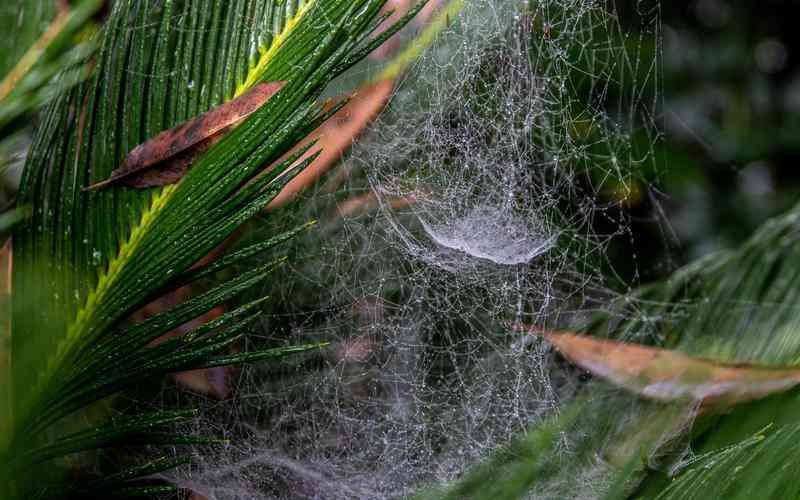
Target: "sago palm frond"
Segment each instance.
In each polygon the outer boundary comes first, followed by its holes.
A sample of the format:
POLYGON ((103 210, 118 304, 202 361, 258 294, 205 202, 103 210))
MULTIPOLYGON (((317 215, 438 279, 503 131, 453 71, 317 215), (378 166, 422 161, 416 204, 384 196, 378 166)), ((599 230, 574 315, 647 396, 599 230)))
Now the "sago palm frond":
MULTIPOLYGON (((64 493, 64 477, 37 473, 39 481, 32 481, 34 469, 68 454, 113 445, 135 435, 137 444, 185 443, 191 438, 152 433, 152 428, 191 417, 186 413, 157 412, 104 423, 69 434, 63 430, 62 419, 146 378, 171 372, 279 357, 315 346, 295 346, 231 355, 221 354, 243 334, 255 318, 257 301, 242 305, 185 335, 153 346, 151 341, 216 307, 268 277, 279 261, 244 272, 169 310, 136 324, 124 323, 133 312, 162 295, 276 245, 300 230, 294 228, 198 269, 192 266, 220 245, 243 223, 263 209, 290 179, 315 157, 296 162, 309 146, 290 154, 291 149, 337 109, 325 110, 318 99, 325 86, 399 29, 417 10, 377 37, 370 35, 385 17, 378 15, 385 0, 124 0, 115 2, 98 39, 93 77, 56 97, 44 112, 26 163, 17 202, 29 215, 13 234, 13 296, 9 370, 3 374, 0 477, 7 496, 31 496, 33 484, 44 497, 64 493), (286 82, 279 92, 195 161, 179 183, 146 191, 117 186, 91 191, 84 188, 108 178, 132 148, 163 131, 243 94, 261 82, 286 82)), ((128 480, 169 468, 182 460, 163 459, 83 487, 85 492, 124 487, 128 480)))
POLYGON ((63 90, 85 78, 90 68, 86 61, 95 47, 92 32, 96 27, 92 20, 103 4, 104 0, 82 0, 74 3, 43 0, 26 0, 19 2, 10 2, 0 9, 0 26, 13 30, 14 36, 4 36, 0 43, 0 138, 4 137, 25 123, 24 117, 63 90), (43 29, 43 20, 49 21, 43 29))
MULTIPOLYGON (((620 324, 613 313, 607 320, 602 320, 590 330, 603 333, 612 324, 614 334, 626 339, 656 344, 697 357, 734 364, 770 368, 781 367, 787 370, 787 378, 797 370, 800 342, 798 331, 797 297, 800 292, 795 278, 800 270, 800 243, 797 232, 800 208, 796 206, 788 212, 766 223, 740 248, 713 254, 679 271, 668 282, 643 289, 628 306, 620 304, 618 311, 627 319, 620 324)), ((642 415, 636 426, 649 430, 642 435, 656 436, 679 429, 692 430, 684 438, 694 457, 688 459, 662 449, 658 461, 649 464, 634 460, 629 473, 629 485, 639 485, 636 491, 648 498, 792 498, 798 495, 796 478, 800 465, 797 455, 797 425, 795 416, 800 406, 796 385, 773 384, 776 389, 761 399, 713 411, 700 411, 688 426, 676 418, 666 427, 655 424, 670 408, 657 408, 642 415)), ((641 448, 653 447, 653 443, 642 442, 641 448)))

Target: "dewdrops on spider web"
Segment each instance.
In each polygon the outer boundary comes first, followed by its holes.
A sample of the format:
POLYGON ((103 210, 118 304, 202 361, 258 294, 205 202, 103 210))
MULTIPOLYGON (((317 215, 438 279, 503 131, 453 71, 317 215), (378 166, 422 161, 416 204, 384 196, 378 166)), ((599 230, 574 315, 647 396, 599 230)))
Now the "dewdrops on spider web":
POLYGON ((557 238, 547 233, 544 229, 537 227, 536 221, 529 221, 522 217, 511 216, 500 207, 481 205, 471 209, 466 213, 455 219, 443 224, 419 219, 425 231, 435 243, 442 247, 464 253, 470 256, 488 260, 500 265, 524 264, 554 247, 557 238))
MULTIPOLYGON (((602 258, 604 236, 595 233, 592 222, 603 215, 607 202, 599 199, 597 181, 613 180, 623 190, 645 159, 631 151, 630 113, 613 87, 623 80, 617 72, 635 65, 616 62, 627 42, 607 3, 572 0, 526 2, 466 1, 463 12, 410 70, 388 109, 354 146, 345 167, 356 174, 331 198, 368 200, 368 210, 338 210, 334 223, 313 234, 304 244, 319 256, 309 261, 292 263, 294 273, 282 278, 275 295, 295 309, 265 319, 265 331, 290 322, 289 341, 325 340, 332 345, 320 355, 287 359, 280 375, 265 367, 246 372, 238 389, 247 401, 230 420, 259 419, 249 425, 249 448, 232 449, 225 470, 234 485, 266 489, 266 498, 392 498, 407 495, 422 485, 452 480, 500 445, 554 412, 575 392, 576 380, 552 364, 551 350, 537 339, 509 332, 506 324, 516 321, 557 327, 584 313, 597 291, 606 292, 596 259, 602 258)), ((595 468, 585 474, 587 497, 596 494, 605 484, 595 468)), ((203 484, 222 493, 224 481, 210 462, 203 484)), ((638 97, 643 82, 629 81, 638 97)), ((572 441, 565 435, 561 448, 568 452, 572 441)))

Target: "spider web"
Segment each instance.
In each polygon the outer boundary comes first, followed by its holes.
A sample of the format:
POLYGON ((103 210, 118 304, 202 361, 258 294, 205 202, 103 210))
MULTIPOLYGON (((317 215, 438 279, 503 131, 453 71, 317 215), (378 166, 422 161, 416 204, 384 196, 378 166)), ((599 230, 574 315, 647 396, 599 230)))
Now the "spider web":
MULTIPOLYGON (((345 164, 300 205, 298 221, 321 216, 320 228, 294 244, 291 268, 267 290, 273 305, 265 312, 263 342, 299 342, 323 340, 332 344, 322 353, 294 357, 281 364, 248 368, 238 376, 235 402, 209 403, 199 430, 233 437, 230 446, 198 451, 198 466, 174 480, 209 498, 393 498, 455 478, 502 443, 553 413, 572 396, 581 381, 553 359, 550 348, 539 339, 511 332, 507 325, 520 322, 543 328, 573 328, 618 294, 609 288, 606 250, 609 240, 629 232, 623 219, 612 232, 598 232, 598 220, 610 219, 644 181, 644 171, 653 169, 652 145, 657 138, 655 112, 658 101, 658 11, 638 2, 622 22, 611 4, 602 1, 544 0, 529 3, 472 0, 410 69, 387 110, 354 146, 345 164)), ((575 479, 582 498, 598 496, 606 485, 602 464, 575 479)), ((559 452, 569 453, 572 439, 564 435, 559 452)))

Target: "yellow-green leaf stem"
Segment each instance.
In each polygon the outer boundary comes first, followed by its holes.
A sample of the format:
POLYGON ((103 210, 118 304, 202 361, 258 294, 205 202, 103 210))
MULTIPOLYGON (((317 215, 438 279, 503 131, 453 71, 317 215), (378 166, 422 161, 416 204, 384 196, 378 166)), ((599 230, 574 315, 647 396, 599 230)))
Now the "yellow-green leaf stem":
POLYGON ((23 56, 16 65, 0 83, 0 100, 5 99, 11 93, 22 78, 31 70, 47 47, 63 30, 66 26, 70 16, 68 10, 57 14, 55 18, 41 36, 27 52, 23 56))
POLYGON ((315 0, 310 0, 301 7, 298 11, 285 25, 283 30, 274 37, 269 47, 265 47, 259 48, 260 57, 256 65, 250 68, 244 82, 236 87, 235 98, 248 90, 259 81, 277 52, 297 26, 302 18, 315 4, 315 0))

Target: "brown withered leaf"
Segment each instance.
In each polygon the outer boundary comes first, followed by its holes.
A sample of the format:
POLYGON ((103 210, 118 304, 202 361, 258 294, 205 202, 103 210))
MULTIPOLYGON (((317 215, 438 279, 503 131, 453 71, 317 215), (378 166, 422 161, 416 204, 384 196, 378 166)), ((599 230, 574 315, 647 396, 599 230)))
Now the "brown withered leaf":
POLYGON ((315 182, 332 168, 357 137, 384 108, 394 89, 394 80, 382 80, 360 87, 342 109, 297 145, 293 151, 315 140, 317 145, 296 161, 300 162, 321 149, 320 155, 308 166, 293 178, 269 204, 267 209, 277 209, 292 200, 300 193, 315 182))
MULTIPOLYGON (((379 199, 375 193, 371 192, 357 197, 347 199, 338 204, 330 218, 332 220, 343 218, 351 217, 376 209, 379 205, 379 199)), ((402 197, 391 197, 386 200, 389 207, 394 210, 405 208, 415 203, 417 199, 414 192, 410 195, 402 197)))
MULTIPOLYGON (((383 78, 363 84, 351 97, 348 103, 333 117, 322 125, 296 147, 302 147, 314 140, 318 141, 315 147, 297 161, 302 161, 308 156, 321 150, 321 154, 309 165, 287 184, 284 188, 269 205, 268 209, 276 209, 286 204, 328 172, 333 167, 361 133, 365 130, 385 107, 394 91, 395 85, 395 78, 383 78)), ((408 0, 389 0, 382 9, 382 13, 391 12, 391 16, 387 19, 373 32, 372 36, 378 36, 391 26, 398 19, 405 15, 415 2, 408 0)), ((369 54, 369 58, 376 61, 389 61, 402 45, 400 35, 396 34, 369 54)), ((438 0, 429 0, 413 21, 413 25, 419 28, 431 17, 442 2, 438 0)), ((334 189, 344 182, 349 174, 345 169, 332 180, 330 188, 334 189)))
POLYGON ((546 338, 563 355, 579 366, 593 374, 646 398, 668 402, 675 401, 694 402, 704 409, 722 409, 737 404, 758 399, 790 389, 800 384, 800 367, 772 367, 743 363, 729 363, 694 357, 681 352, 561 332, 538 331, 525 327, 516 327, 546 338))
POLYGON ((160 133, 131 150, 120 167, 111 172, 110 177, 105 180, 84 188, 84 191, 100 189, 116 183, 123 183, 132 187, 141 188, 166 185, 177 182, 191 165, 196 157, 221 139, 229 131, 266 102, 285 85, 285 81, 260 83, 244 94, 188 121, 160 133))
POLYGON ((229 126, 172 157, 155 165, 150 166, 126 176, 123 181, 128 186, 141 189, 166 185, 176 183, 181 179, 197 158, 224 137, 234 126, 229 126))

